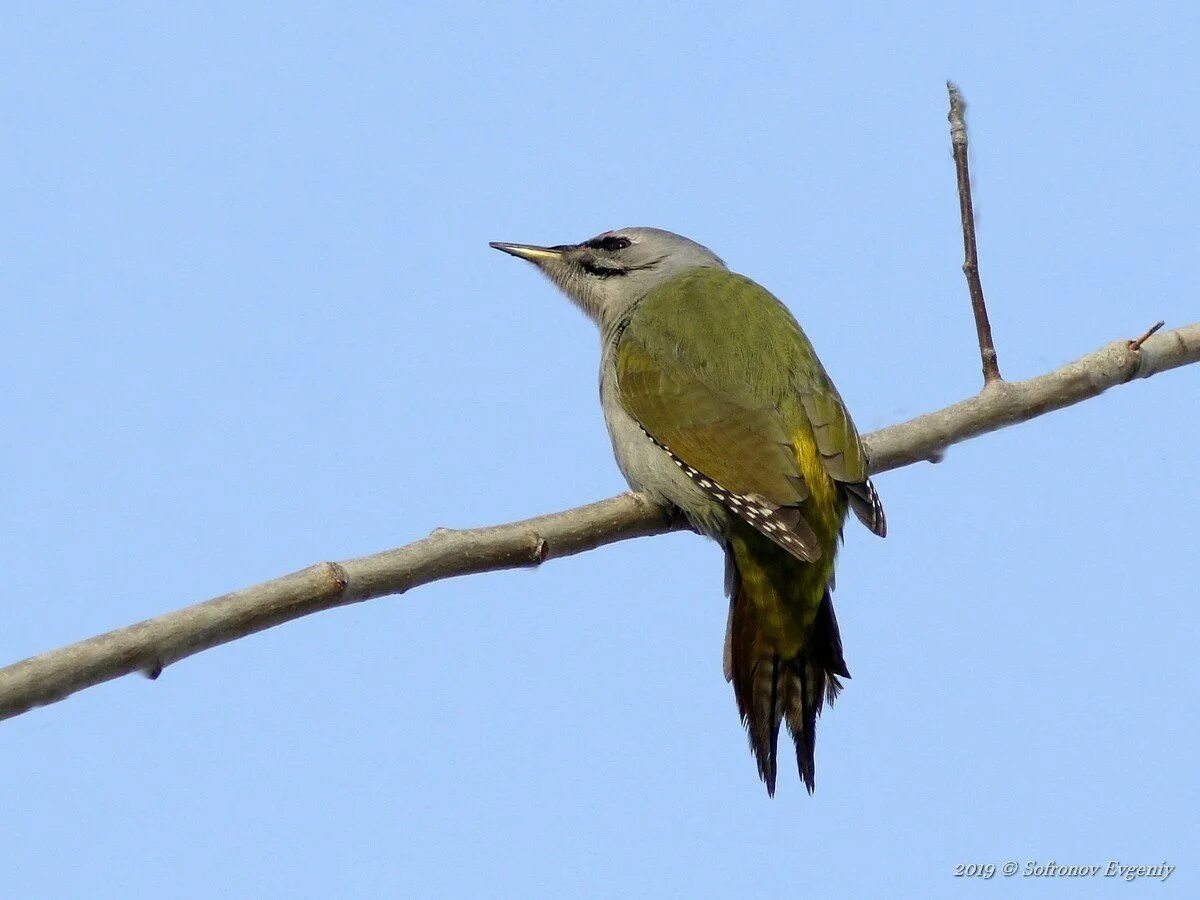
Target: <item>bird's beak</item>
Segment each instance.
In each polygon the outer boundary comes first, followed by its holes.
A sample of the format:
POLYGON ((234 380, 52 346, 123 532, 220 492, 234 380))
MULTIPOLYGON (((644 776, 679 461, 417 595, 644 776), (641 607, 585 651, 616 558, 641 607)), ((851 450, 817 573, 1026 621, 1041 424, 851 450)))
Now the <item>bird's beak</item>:
POLYGON ((539 265, 549 261, 561 259, 566 247, 547 247, 532 245, 497 242, 492 242, 488 245, 493 248, 539 265))

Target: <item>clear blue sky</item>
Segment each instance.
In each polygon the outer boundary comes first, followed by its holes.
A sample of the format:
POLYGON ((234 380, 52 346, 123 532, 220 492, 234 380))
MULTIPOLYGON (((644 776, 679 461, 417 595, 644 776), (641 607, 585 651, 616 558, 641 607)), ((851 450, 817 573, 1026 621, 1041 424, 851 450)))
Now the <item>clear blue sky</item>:
MULTIPOLYGON (((486 248, 487 240, 563 243, 626 224, 660 225, 698 238, 784 299, 805 325, 865 432, 937 408, 976 390, 979 364, 964 285, 942 81, 958 79, 970 101, 983 273, 1005 374, 1027 378, 1165 318, 1172 326, 1200 319, 1196 274, 1200 19, 1193 4, 1060 5, 801 7, 791 4, 11 4, 0 26, 4 321, 0 567, 6 583, 0 661, 7 662, 326 559, 353 556, 420 538, 433 527, 497 523, 575 505, 623 490, 598 409, 593 328, 527 266, 486 248)), ((1196 892, 1198 369, 1172 372, 877 479, 893 530, 886 542, 849 528, 836 593, 853 681, 820 728, 817 795, 807 797, 789 763, 773 803, 759 784, 720 664, 725 613, 718 548, 691 535, 628 542, 536 570, 474 577, 300 621, 187 660, 154 681, 127 677, 1 725, 3 892, 12 896, 698 896, 958 895, 957 862, 1173 863, 1172 893, 1196 892)), ((1113 879, 1047 886, 1056 897, 1115 889, 1113 879)))

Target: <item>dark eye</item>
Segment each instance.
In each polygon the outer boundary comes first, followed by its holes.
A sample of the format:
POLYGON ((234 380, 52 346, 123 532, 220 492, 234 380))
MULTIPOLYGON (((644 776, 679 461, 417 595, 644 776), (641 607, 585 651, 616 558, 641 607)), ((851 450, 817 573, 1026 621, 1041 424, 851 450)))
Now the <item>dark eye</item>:
POLYGON ((596 247, 607 252, 614 252, 625 249, 631 246, 631 242, 627 237, 609 235, 599 239, 596 243, 596 247))

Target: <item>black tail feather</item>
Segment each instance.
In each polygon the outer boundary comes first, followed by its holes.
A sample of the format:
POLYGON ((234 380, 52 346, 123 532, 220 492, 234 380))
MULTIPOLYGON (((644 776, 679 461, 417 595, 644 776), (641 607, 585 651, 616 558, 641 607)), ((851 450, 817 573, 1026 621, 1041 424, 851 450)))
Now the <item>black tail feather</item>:
MULTIPOLYGON (((813 625, 807 649, 815 664, 834 674, 847 678, 851 677, 844 658, 842 642, 830 593, 826 590, 813 625)), ((836 690, 840 692, 841 686, 838 681, 836 690)))
POLYGON ((747 678, 744 667, 735 666, 733 680, 741 718, 746 728, 751 750, 756 759, 760 777, 766 785, 769 795, 773 797, 776 785, 778 736, 784 714, 785 687, 781 682, 785 674, 785 664, 776 653, 760 657, 754 662, 747 678))
POLYGON ((849 677, 830 594, 825 594, 804 651, 789 660, 763 646, 753 606, 734 592, 727 637, 727 675, 733 684, 741 718, 747 729, 750 746, 769 795, 773 797, 776 784, 778 734, 784 720, 795 744, 800 775, 809 793, 815 790, 815 754, 816 722, 825 703, 832 703, 842 688, 838 676, 849 677))
POLYGON ((795 743, 799 773, 810 795, 815 791, 815 752, 816 722, 825 700, 827 675, 824 669, 806 660, 806 655, 802 654, 789 662, 788 698, 786 719, 788 729, 795 743))

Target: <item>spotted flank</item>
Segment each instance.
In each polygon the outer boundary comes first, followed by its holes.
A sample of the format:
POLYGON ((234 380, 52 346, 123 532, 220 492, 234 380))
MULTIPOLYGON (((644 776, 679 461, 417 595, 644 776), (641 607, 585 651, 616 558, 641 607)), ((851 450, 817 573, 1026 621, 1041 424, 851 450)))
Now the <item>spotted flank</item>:
POLYGON ((644 433, 669 456, 676 466, 707 494, 760 532, 804 562, 812 562, 820 557, 820 547, 815 535, 796 507, 779 507, 758 494, 741 494, 727 489, 685 462, 668 447, 643 429, 644 433))

